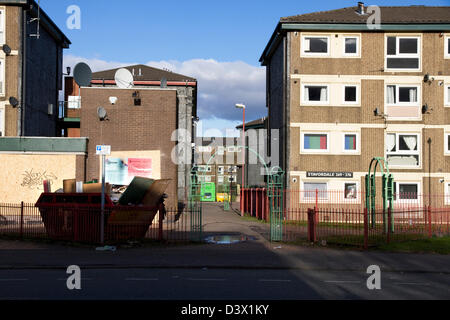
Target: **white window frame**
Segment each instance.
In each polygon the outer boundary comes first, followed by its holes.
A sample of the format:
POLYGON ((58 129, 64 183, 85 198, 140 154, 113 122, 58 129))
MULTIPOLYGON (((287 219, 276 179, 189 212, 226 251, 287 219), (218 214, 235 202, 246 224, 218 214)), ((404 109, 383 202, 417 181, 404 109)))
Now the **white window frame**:
POLYGON ((448 52, 448 44, 450 37, 450 35, 445 35, 444 38, 444 59, 450 59, 450 54, 448 52))
POLYGON ((6 95, 6 87, 5 80, 6 76, 5 67, 6 59, 2 58, 0 58, 0 78, 1 84, 0 88, 1 92, 0 93, 0 97, 5 97, 6 95))
POLYGON ((420 203, 422 199, 421 198, 422 194, 421 193, 421 182, 417 181, 394 181, 395 186, 394 191, 395 189, 394 203, 399 204, 418 204, 420 203), (399 185, 402 184, 406 184, 417 185, 417 199, 400 199, 400 189, 399 185))
POLYGON ((422 145, 421 134, 416 132, 387 132, 385 136, 385 148, 384 146, 385 153, 385 158, 388 162, 388 154, 393 156, 397 155, 401 156, 402 155, 418 155, 419 159, 418 160, 418 164, 419 165, 415 166, 389 165, 390 168, 409 169, 422 169, 422 145), (412 151, 406 150, 398 151, 399 147, 399 135, 413 135, 417 136, 417 151, 412 151), (387 145, 387 134, 396 134, 396 142, 397 152, 388 152, 386 147, 387 145))
POLYGON ((448 93, 450 88, 450 84, 445 84, 444 87, 444 106, 446 107, 450 107, 450 97, 448 93))
POLYGON ((219 175, 223 175, 225 171, 225 167, 223 166, 218 166, 218 170, 217 171, 219 175))
POLYGON ((384 50, 385 62, 385 71, 408 72, 420 72, 422 69, 422 35, 411 35, 389 34, 385 34, 385 46, 384 50), (419 58, 418 69, 394 68, 387 68, 387 62, 388 58, 419 58), (400 47, 400 39, 418 39, 417 45, 418 51, 416 54, 406 53, 399 53, 400 47), (396 37, 396 55, 387 55, 388 39, 390 37, 396 37))
POLYGON ((234 146, 231 146, 227 147, 227 152, 229 153, 233 153, 237 152, 237 148, 234 146))
POLYGON ((308 184, 325 184, 327 192, 326 193, 326 198, 322 198, 318 197, 318 201, 323 203, 325 202, 329 202, 329 181, 321 180, 302 180, 301 183, 301 191, 302 189, 301 196, 301 202, 306 203, 315 203, 316 200, 315 195, 312 197, 306 197, 305 183, 308 184))
POLYGON ((307 131, 305 132, 301 132, 301 153, 308 154, 317 154, 329 153, 330 147, 330 133, 328 132, 321 132, 323 131, 317 132, 311 131, 307 131), (327 149, 305 149, 304 146, 304 139, 305 135, 311 135, 309 134, 316 135, 326 135, 327 137, 327 149))
POLYGON ((198 148, 198 152, 205 153, 211 153, 212 151, 212 147, 210 146, 199 146, 198 148))
POLYGON ((315 83, 303 83, 301 86, 301 90, 302 104, 305 105, 329 105, 330 103, 330 86, 329 84, 315 83), (325 101, 309 101, 311 100, 306 101, 305 98, 305 87, 310 87, 308 86, 322 87, 326 87, 327 89, 327 100, 325 101))
POLYGON ((450 203, 450 194, 449 190, 450 186, 450 182, 445 182, 444 185, 445 190, 444 191, 445 198, 444 201, 446 205, 449 205, 450 203))
POLYGON ((1 15, 0 22, 0 28, 1 28, 0 32, 4 33, 3 34, 3 41, 0 41, 0 45, 4 45, 6 42, 6 12, 5 7, 0 7, 0 17, 1 15))
POLYGON ((444 135, 444 155, 445 155, 449 156, 450 154, 450 149, 448 149, 448 139, 450 139, 450 132, 445 132, 444 135))
POLYGON ((359 132, 343 132, 342 135, 342 151, 343 153, 352 154, 359 154, 360 152, 360 137, 359 132), (356 135, 356 140, 357 146, 356 150, 346 150, 345 147, 345 136, 347 135, 356 135))
POLYGON ((345 57, 359 57, 360 55, 360 36, 358 35, 346 35, 344 36, 343 37, 342 43, 343 47, 343 50, 342 55, 345 57), (346 39, 350 39, 348 38, 356 38, 356 53, 347 53, 345 52, 346 48, 346 39))
POLYGON ((345 202, 360 203, 360 185, 359 181, 355 180, 354 181, 350 180, 348 180, 342 182, 342 185, 341 189, 343 190, 342 196, 342 200, 345 202), (345 198, 345 185, 348 184, 356 184, 356 198, 354 199, 349 199, 345 198))
POLYGON ((343 84, 342 89, 342 104, 345 105, 360 105, 360 88, 359 84, 343 84), (345 101, 345 91, 346 87, 356 87, 356 101, 354 102, 349 101, 345 101))
POLYGON ((386 108, 387 107, 392 106, 412 106, 417 107, 421 105, 422 98, 421 95, 421 85, 415 84, 395 84, 387 83, 389 84, 385 84, 385 99, 384 99, 386 108), (407 102, 398 102, 399 98, 399 94, 400 88, 404 88, 405 87, 413 87, 417 88, 417 100, 415 103, 407 102), (388 104, 387 99, 387 90, 388 86, 395 86, 396 90, 396 99, 397 101, 392 104, 388 104))
POLYGON ((0 137, 4 137, 6 136, 5 131, 5 123, 6 119, 5 112, 5 105, 0 105, 0 109, 1 113, 0 116, 0 133, 1 131, 0 137))
POLYGON ((301 56, 308 57, 326 57, 331 55, 330 49, 331 47, 330 43, 331 41, 331 35, 308 35, 306 34, 301 36, 301 56), (323 53, 305 52, 306 44, 306 38, 327 38, 327 53, 323 53))

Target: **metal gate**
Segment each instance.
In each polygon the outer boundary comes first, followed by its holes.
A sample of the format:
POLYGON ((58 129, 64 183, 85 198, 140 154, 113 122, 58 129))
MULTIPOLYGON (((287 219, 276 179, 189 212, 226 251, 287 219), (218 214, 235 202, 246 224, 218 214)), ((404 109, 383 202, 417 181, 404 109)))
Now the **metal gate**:
POLYGON ((190 241, 202 241, 203 236, 202 235, 203 231, 202 216, 201 190, 201 183, 198 176, 198 167, 194 166, 191 171, 190 180, 190 186, 188 202, 190 215, 190 241))
POLYGON ((279 167, 275 167, 271 169, 268 184, 268 194, 270 213, 270 241, 283 241, 283 224, 284 200, 283 193, 284 181, 284 177, 285 173, 279 167))

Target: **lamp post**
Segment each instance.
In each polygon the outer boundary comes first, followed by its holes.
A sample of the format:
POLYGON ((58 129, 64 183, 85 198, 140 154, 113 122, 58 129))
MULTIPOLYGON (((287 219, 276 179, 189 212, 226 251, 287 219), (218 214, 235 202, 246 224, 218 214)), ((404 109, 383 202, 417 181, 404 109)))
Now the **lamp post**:
POLYGON ((243 157, 242 172, 242 189, 245 185, 245 144, 246 146, 245 137, 245 112, 246 106, 243 104, 236 104, 236 108, 244 110, 243 111, 243 122, 242 141, 242 152, 243 157))

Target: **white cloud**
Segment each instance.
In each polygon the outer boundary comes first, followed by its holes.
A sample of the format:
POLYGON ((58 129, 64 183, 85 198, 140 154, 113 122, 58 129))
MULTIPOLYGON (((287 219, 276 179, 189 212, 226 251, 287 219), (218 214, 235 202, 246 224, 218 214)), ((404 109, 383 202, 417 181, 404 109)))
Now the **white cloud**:
MULTIPOLYGON (((250 121, 266 115, 267 111, 265 107, 265 68, 253 66, 241 61, 227 62, 220 62, 213 59, 193 59, 185 61, 149 61, 147 65, 158 68, 164 68, 176 73, 178 73, 198 79, 198 115, 202 120, 211 121, 211 125, 218 124, 218 120, 222 120, 222 126, 228 121, 233 124, 242 119, 242 111, 235 108, 235 103, 244 103, 246 106, 246 119, 250 121)), ((90 65, 93 72, 137 64, 133 62, 128 63, 115 61, 105 61, 97 58, 91 59, 69 55, 64 56, 64 65, 73 67, 79 62, 84 62, 90 65)))

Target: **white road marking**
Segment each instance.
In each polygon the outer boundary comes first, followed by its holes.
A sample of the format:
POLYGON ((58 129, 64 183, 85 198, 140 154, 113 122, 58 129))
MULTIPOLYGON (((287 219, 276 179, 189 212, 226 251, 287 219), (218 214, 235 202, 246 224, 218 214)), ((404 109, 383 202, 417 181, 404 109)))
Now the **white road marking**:
POLYGON ((27 281, 30 279, 0 279, 0 281, 4 282, 17 281, 27 281))
POLYGON ((264 282, 291 282, 291 280, 287 279, 260 279, 257 281, 264 282))
POLYGON ((332 283, 359 283, 362 281, 352 280, 326 280, 323 282, 332 283))
MULTIPOLYGON (((94 279, 91 278, 81 278, 82 281, 90 281, 94 279)), ((58 278, 57 281, 67 281, 67 278, 58 278)))
POLYGON ((125 281, 157 281, 160 279, 156 278, 126 278, 125 281))
POLYGON ((191 278, 187 278, 187 280, 192 281, 225 281, 225 279, 207 279, 191 278))

